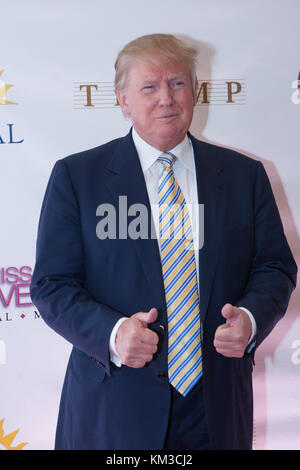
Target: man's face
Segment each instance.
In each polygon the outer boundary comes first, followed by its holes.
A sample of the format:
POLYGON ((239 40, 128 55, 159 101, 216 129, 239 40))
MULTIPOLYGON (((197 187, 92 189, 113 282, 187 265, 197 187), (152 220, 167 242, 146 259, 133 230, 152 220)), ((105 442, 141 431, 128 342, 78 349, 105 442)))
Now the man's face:
POLYGON ((195 98, 189 71, 185 65, 179 62, 161 62, 155 63, 148 61, 137 61, 131 66, 127 75, 125 85, 121 91, 117 91, 118 101, 124 113, 130 117, 137 133, 149 144, 161 151, 167 151, 179 144, 184 138, 192 121, 195 98))

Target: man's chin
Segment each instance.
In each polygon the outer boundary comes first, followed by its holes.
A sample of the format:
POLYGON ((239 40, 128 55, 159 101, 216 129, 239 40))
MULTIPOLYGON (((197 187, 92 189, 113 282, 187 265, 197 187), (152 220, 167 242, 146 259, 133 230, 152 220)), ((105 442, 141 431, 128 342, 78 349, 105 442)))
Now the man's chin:
POLYGON ((155 136, 155 144, 152 144, 154 147, 162 151, 167 151, 175 147, 184 139, 185 135, 185 132, 184 134, 180 133, 165 133, 161 132, 155 136))

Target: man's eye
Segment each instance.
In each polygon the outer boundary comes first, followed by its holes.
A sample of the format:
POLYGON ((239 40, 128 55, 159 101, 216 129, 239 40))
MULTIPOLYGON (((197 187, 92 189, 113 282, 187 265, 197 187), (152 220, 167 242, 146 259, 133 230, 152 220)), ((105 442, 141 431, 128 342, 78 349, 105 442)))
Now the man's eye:
POLYGON ((177 80, 179 81, 175 81, 172 83, 172 87, 176 89, 179 88, 181 88, 186 84, 182 81, 181 81, 177 80))
POLYGON ((151 93, 155 88, 155 86, 153 85, 147 85, 143 87, 142 91, 146 93, 151 93))

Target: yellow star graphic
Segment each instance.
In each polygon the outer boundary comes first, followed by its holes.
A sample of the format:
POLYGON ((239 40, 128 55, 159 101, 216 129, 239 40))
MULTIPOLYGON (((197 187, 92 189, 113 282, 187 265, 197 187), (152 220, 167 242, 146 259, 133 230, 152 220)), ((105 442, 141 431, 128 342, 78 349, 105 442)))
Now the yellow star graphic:
POLYGON ((25 442, 21 443, 16 446, 12 446, 13 441, 18 433, 19 429, 16 430, 10 433, 11 434, 4 435, 4 431, 3 426, 4 419, 0 420, 0 444, 1 444, 8 450, 20 450, 29 443, 25 442))
MULTIPOLYGON (((15 104, 14 102, 6 100, 6 95, 7 91, 14 85, 8 84, 6 84, 0 80, 0 105, 15 104)), ((0 78, 2 74, 3 74, 4 70, 0 70, 0 78)))

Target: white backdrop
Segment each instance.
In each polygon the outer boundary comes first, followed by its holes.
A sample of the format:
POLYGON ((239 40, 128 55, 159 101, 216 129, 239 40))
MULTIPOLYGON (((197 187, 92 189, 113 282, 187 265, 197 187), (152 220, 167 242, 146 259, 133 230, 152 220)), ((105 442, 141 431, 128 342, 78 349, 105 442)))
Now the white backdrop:
MULTIPOLYGON (((299 198, 299 132, 300 98, 297 79, 300 69, 298 46, 300 7, 299 0, 209 0, 186 0, 182 2, 171 0, 112 0, 108 2, 100 0, 26 0, 0 0, 0 215, 1 219, 0 240, 0 448, 52 449, 60 394, 70 346, 47 327, 30 301, 28 285, 34 264, 37 226, 43 194, 54 162, 66 155, 99 145, 128 131, 130 123, 125 121, 113 97, 114 61, 119 49, 130 40, 141 35, 156 32, 168 32, 187 36, 198 42, 203 50, 199 79, 207 83, 208 96, 200 95, 191 131, 199 138, 235 149, 263 162, 271 180, 290 245, 299 265, 299 235, 300 223, 299 198), (234 94, 228 97, 228 86, 234 94), (18 433, 5 437, 18 429, 18 433)), ((300 449, 300 290, 294 293, 287 314, 257 352, 254 376, 255 410, 254 449, 300 449)))

